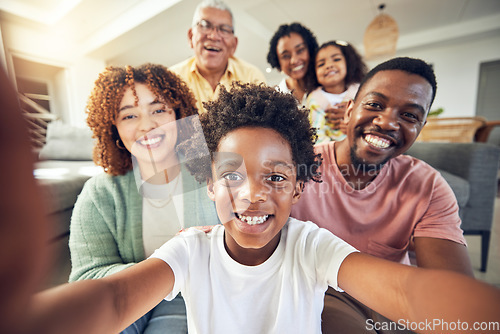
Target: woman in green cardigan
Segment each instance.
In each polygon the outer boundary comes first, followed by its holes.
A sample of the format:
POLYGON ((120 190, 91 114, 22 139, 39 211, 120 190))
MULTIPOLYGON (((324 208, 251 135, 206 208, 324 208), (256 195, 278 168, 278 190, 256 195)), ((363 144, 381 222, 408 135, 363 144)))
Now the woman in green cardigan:
MULTIPOLYGON (((184 167, 182 154, 177 151, 177 144, 189 137, 193 126, 192 119, 197 113, 193 96, 183 81, 161 65, 146 64, 139 67, 109 67, 99 75, 87 104, 87 121, 96 140, 93 155, 96 164, 103 167, 105 172, 87 181, 75 205, 71 221, 69 245, 71 253, 72 270, 69 281, 100 278, 115 273, 143 260, 184 227, 206 225, 206 221, 213 222, 217 217, 214 204, 208 197, 204 185, 198 183, 184 167)), ((164 333, 167 328, 170 333, 187 333, 184 302, 179 295, 174 303, 162 302, 122 333, 164 333)))

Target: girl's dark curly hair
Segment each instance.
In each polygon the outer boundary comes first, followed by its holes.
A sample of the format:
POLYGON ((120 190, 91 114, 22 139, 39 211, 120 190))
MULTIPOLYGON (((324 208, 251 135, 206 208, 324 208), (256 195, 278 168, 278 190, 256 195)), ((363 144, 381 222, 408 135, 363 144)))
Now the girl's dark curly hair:
MULTIPOLYGON (((93 136, 96 140, 93 152, 93 159, 96 164, 103 167, 106 172, 113 175, 123 175, 133 168, 131 154, 128 150, 117 148, 117 140, 121 141, 114 121, 118 115, 119 106, 125 91, 129 86, 132 90, 138 104, 138 98, 135 90, 134 83, 141 83, 147 85, 159 100, 164 101, 175 111, 176 119, 178 119, 197 114, 195 100, 193 95, 185 83, 176 75, 163 66, 148 63, 137 67, 128 66, 124 67, 107 67, 99 76, 88 100, 86 110, 87 114, 87 123, 93 132, 93 136)), ((185 129, 178 127, 178 143, 185 139, 186 135, 193 132, 188 129, 185 129)))
MULTIPOLYGON (((346 76, 344 81, 346 88, 350 85, 354 83, 360 83, 369 70, 362 58, 354 47, 349 43, 342 41, 338 40, 334 40, 325 43, 320 46, 316 53, 316 57, 319 51, 329 46, 333 46, 340 49, 345 59, 346 63, 346 76)), ((316 70, 315 73, 316 76, 316 70)))
POLYGON ((280 39, 285 36, 290 36, 291 33, 297 33, 302 37, 307 46, 310 57, 309 65, 304 79, 307 92, 312 91, 317 85, 315 70, 314 58, 318 47, 318 43, 315 35, 306 27, 299 23, 295 22, 290 24, 281 24, 278 29, 270 40, 269 49, 267 56, 267 60, 271 67, 281 71, 281 68, 277 52, 277 44, 280 39))
POLYGON ((222 85, 218 99, 204 104, 207 112, 199 116, 202 131, 197 131, 198 135, 181 144, 186 157, 189 162, 188 167, 200 183, 211 177, 211 164, 214 152, 217 152, 220 141, 230 132, 243 127, 260 127, 272 129, 278 132, 290 145, 294 162, 297 168, 297 180, 306 182, 311 179, 316 182, 321 182, 318 168, 321 163, 321 156, 314 153, 314 143, 316 139, 315 129, 310 126, 307 109, 299 107, 293 95, 280 92, 273 88, 265 85, 247 84, 234 82, 229 92, 222 85), (210 159, 199 154, 200 141, 205 140, 210 154, 210 159))

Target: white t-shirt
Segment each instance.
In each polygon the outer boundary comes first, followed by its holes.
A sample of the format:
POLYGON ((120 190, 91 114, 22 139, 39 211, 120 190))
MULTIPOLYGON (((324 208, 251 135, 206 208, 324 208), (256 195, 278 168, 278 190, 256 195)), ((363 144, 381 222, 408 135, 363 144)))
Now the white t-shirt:
POLYGON ((165 298, 170 301, 181 291, 186 303, 189 333, 239 333, 321 333, 321 317, 324 295, 328 285, 338 290, 337 281, 338 270, 345 257, 356 250, 338 237, 310 222, 303 222, 290 217, 282 230, 280 242, 277 248, 268 260, 257 266, 245 266, 232 259, 224 248, 224 225, 216 225, 211 232, 206 234, 196 229, 190 229, 169 241, 155 252, 152 256, 163 260, 170 265, 174 273, 175 281, 173 291, 165 298))

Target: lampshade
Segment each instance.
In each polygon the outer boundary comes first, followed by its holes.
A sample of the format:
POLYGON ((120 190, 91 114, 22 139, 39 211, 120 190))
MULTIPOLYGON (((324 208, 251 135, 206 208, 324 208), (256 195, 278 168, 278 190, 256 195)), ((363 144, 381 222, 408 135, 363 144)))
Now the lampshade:
MULTIPOLYGON (((364 39, 365 59, 369 60, 375 58, 382 56, 393 56, 396 52, 396 47, 399 34, 398 26, 395 20, 390 16, 380 12, 368 26, 365 32, 364 39)), ((383 9, 383 4, 378 8, 383 9)))

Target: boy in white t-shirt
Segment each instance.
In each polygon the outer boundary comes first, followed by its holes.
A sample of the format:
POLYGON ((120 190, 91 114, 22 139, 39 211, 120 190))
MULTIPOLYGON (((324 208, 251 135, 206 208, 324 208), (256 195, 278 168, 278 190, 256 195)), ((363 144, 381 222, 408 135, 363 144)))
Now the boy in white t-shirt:
MULTIPOLYGON (((75 333, 116 332, 125 327, 165 298, 172 299, 180 290, 186 301, 189 333, 319 333, 324 293, 328 286, 344 290, 367 305, 390 318, 406 324, 436 319, 466 322, 499 320, 500 290, 456 273, 414 268, 372 257, 358 252, 334 235, 312 223, 299 221, 289 217, 291 206, 298 201, 305 182, 309 180, 320 181, 317 169, 322 160, 314 152, 315 133, 309 124, 307 112, 299 109, 293 97, 265 86, 234 84, 231 91, 222 90, 218 100, 206 104, 207 112, 200 117, 210 156, 197 155, 197 137, 183 147, 186 156, 191 158, 193 171, 198 179, 209 178, 208 195, 216 204, 218 216, 223 225, 217 225, 209 232, 190 229, 167 242, 148 259, 120 272, 98 280, 78 282, 37 296, 37 308, 45 319, 64 319, 56 326, 46 321, 36 328, 42 333, 47 328, 63 331, 64 324, 75 333)), ((433 328, 423 328, 422 332, 431 332, 433 328)))

